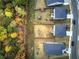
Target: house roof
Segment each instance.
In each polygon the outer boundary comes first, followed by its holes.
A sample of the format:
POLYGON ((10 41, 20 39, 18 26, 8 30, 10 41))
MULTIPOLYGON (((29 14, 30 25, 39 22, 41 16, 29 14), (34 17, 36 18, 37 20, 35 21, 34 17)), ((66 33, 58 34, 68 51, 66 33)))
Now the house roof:
POLYGON ((62 19, 60 20, 65 19, 67 18, 67 12, 65 8, 63 7, 56 7, 54 10, 54 19, 62 19))
POLYGON ((59 37, 66 36, 66 25, 64 24, 56 24, 58 25, 54 25, 54 35, 59 37))
POLYGON ((64 0, 46 0, 47 7, 48 6, 52 6, 59 5, 64 3, 64 0))
POLYGON ((62 50, 65 49, 65 45, 63 44, 56 44, 44 43, 44 51, 46 55, 61 55, 62 54, 62 50))

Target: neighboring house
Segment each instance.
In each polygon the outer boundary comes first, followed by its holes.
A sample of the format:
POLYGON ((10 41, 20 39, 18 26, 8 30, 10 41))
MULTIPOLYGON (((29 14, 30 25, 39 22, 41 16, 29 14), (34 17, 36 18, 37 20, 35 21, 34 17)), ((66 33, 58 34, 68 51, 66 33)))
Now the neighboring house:
POLYGON ((54 20, 60 20, 68 18, 67 17, 67 12, 65 8, 66 7, 56 7, 53 11, 55 12, 51 14, 51 18, 52 16, 54 20))
POLYGON ((44 43, 44 50, 46 54, 46 55, 50 56, 51 55, 62 55, 63 53, 64 48, 65 50, 65 44, 64 43, 52 42, 48 42, 44 43))
POLYGON ((46 0, 46 4, 48 7, 58 5, 60 5, 64 3, 64 0, 46 0))
POLYGON ((54 26, 53 30, 54 34, 53 32, 54 36, 60 37, 65 36, 66 36, 66 25, 64 24, 57 24, 55 25, 54 26))

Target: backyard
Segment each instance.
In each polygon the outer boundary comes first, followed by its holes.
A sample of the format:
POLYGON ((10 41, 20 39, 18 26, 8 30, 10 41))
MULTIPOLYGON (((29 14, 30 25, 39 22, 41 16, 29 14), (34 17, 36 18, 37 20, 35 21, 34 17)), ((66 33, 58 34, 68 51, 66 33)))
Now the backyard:
MULTIPOLYGON (((59 23, 63 24, 67 24, 68 27, 67 30, 71 30, 69 29, 70 27, 69 28, 70 24, 70 19, 61 21, 54 21, 52 17, 51 19, 51 16, 50 16, 53 11, 52 8, 48 8, 46 5, 45 0, 35 0, 35 6, 34 10, 35 14, 35 18, 33 22, 34 26, 34 59, 68 59, 68 56, 67 55, 55 57, 56 56, 49 56, 51 57, 46 56, 45 51, 44 53, 44 48, 43 44, 46 42, 51 42, 49 41, 54 42, 62 42, 66 44, 66 47, 68 47, 68 42, 69 44, 68 40, 69 42, 69 37, 63 37, 65 38, 59 37, 61 38, 57 37, 54 37, 52 33, 53 26, 56 24, 61 24, 59 23)), ((64 6, 67 8, 67 12, 69 13, 70 12, 69 7, 64 6)))

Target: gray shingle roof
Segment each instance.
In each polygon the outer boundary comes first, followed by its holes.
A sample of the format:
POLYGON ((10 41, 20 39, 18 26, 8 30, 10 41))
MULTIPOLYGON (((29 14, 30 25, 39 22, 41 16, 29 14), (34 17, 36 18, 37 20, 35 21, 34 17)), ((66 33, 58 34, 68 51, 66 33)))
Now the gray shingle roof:
POLYGON ((48 6, 52 6, 59 5, 64 3, 64 0, 46 0, 47 7, 48 6))
POLYGON ((65 8, 63 7, 56 7, 54 10, 54 18, 56 19, 60 19, 60 20, 68 18, 67 17, 67 12, 65 8))
POLYGON ((61 37, 64 36, 66 36, 66 25, 64 24, 59 24, 55 25, 55 29, 54 27, 55 32, 54 30, 55 36, 61 37))
POLYGON ((46 54, 47 55, 61 55, 62 54, 62 50, 65 49, 65 45, 63 44, 49 44, 51 43, 47 44, 49 43, 44 43, 44 51, 46 54))

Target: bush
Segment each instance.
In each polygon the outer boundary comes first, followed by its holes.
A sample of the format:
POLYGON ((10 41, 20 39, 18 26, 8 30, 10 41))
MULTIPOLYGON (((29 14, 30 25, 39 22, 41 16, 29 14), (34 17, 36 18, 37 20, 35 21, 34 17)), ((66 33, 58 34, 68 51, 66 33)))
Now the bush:
POLYGON ((0 55, 0 59, 5 59, 3 55, 0 55))
POLYGON ((11 18, 7 17, 5 17, 2 21, 2 26, 6 27, 5 28, 9 25, 12 20, 11 18))
POLYGON ((17 27, 13 27, 9 26, 7 28, 7 32, 9 33, 14 32, 18 32, 18 28, 17 27))

